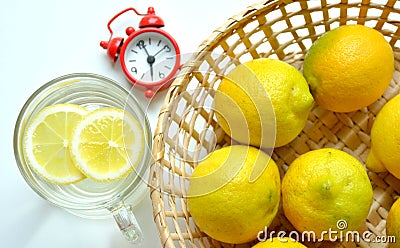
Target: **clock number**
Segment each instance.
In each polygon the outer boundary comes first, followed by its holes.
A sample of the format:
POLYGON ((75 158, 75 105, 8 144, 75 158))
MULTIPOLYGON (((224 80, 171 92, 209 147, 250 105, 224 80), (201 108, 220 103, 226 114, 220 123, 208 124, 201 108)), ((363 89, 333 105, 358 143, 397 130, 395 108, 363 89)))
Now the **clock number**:
POLYGON ((132 67, 131 70, 133 72, 137 74, 137 68, 136 67, 132 67))
POLYGON ((159 78, 161 79, 165 78, 165 74, 161 72, 159 72, 159 78))
POLYGON ((145 45, 143 40, 139 40, 138 44, 136 45, 141 49, 142 49, 146 46, 145 45))
POLYGON ((167 44, 166 46, 165 44, 164 49, 166 49, 166 52, 170 52, 171 50, 171 49, 167 44))

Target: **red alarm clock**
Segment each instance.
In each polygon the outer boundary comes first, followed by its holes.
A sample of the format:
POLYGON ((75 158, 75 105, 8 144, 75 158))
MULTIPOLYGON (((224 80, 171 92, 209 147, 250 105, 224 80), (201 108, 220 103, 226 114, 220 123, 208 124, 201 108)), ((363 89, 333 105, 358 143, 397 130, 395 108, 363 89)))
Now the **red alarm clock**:
POLYGON ((107 50, 107 53, 113 63, 117 61, 119 56, 122 70, 127 78, 132 84, 141 86, 145 91, 145 96, 151 98, 155 93, 158 90, 167 88, 180 67, 180 51, 177 43, 172 36, 161 28, 164 27, 164 22, 160 17, 156 15, 153 7, 149 7, 146 14, 140 14, 135 8, 128 8, 116 14, 108 23, 107 27, 111 34, 109 41, 101 41, 100 46, 107 50), (127 38, 117 37, 113 38, 113 32, 111 28, 111 23, 119 16, 131 10, 135 12, 138 16, 143 16, 139 24, 139 29, 135 29, 131 27, 126 28, 127 38))

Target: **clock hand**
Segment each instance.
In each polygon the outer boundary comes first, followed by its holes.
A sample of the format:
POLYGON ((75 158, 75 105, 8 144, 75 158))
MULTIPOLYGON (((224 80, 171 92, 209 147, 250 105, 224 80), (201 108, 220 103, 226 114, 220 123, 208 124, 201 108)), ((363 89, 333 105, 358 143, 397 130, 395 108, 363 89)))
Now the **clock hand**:
POLYGON ((152 64, 150 64, 150 68, 151 80, 154 81, 153 76, 153 68, 152 64))
POLYGON ((155 61, 155 57, 150 55, 147 57, 147 61, 150 66, 151 81, 152 80, 153 82, 153 64, 155 61))
POLYGON ((143 45, 143 47, 148 57, 149 55, 150 57, 150 55, 147 50, 145 45, 143 45))
POLYGON ((165 49, 166 49, 165 45, 164 47, 160 49, 157 53, 153 55, 155 57, 156 56, 165 49))

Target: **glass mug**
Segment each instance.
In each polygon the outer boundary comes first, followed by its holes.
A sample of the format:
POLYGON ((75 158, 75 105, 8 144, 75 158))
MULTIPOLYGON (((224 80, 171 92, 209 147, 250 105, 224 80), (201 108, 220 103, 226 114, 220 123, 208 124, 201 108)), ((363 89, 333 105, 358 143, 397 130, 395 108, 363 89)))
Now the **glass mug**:
POLYGON ((142 232, 132 211, 133 207, 143 199, 147 191, 147 186, 145 178, 148 173, 148 166, 151 161, 151 130, 148 119, 136 99, 126 90, 113 81, 100 75, 82 73, 66 75, 55 79, 40 87, 26 102, 19 114, 14 131, 14 152, 17 164, 22 175, 29 186, 38 194, 47 201, 76 215, 88 218, 103 218, 112 215, 125 238, 132 243, 140 243, 142 239, 142 232), (78 183, 64 186, 53 184, 42 179, 32 170, 24 153, 22 144, 28 123, 44 107, 59 103, 68 103, 81 105, 89 110, 105 107, 114 107, 124 109, 133 115, 140 123, 144 136, 144 149, 142 157, 139 163, 128 176, 114 182, 100 183, 86 179, 78 183))

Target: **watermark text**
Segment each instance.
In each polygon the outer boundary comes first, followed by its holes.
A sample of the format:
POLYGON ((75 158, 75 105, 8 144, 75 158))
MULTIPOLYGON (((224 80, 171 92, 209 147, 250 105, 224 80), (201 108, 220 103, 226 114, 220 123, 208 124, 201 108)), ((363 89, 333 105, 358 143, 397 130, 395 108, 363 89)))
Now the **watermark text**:
POLYGON ((346 220, 339 220, 336 224, 337 228, 335 229, 330 228, 327 230, 325 230, 318 234, 313 231, 302 231, 304 232, 292 231, 288 232, 283 230, 279 231, 273 231, 275 230, 268 231, 268 227, 265 227, 265 230, 259 232, 257 236, 258 240, 261 242, 265 241, 269 239, 271 240, 275 237, 281 242, 289 242, 284 238, 289 238, 295 240, 299 242, 313 242, 313 243, 325 241, 330 241, 334 242, 338 241, 343 242, 354 242, 358 243, 362 241, 369 243, 396 243, 396 236, 382 236, 376 235, 370 231, 365 231, 361 233, 357 231, 346 230, 348 226, 346 220))

